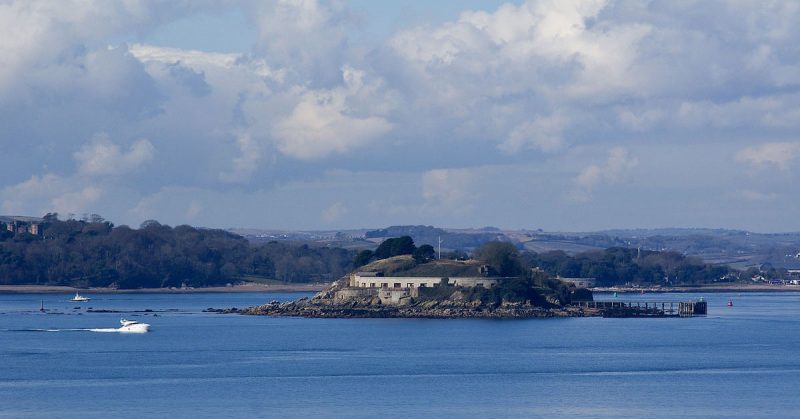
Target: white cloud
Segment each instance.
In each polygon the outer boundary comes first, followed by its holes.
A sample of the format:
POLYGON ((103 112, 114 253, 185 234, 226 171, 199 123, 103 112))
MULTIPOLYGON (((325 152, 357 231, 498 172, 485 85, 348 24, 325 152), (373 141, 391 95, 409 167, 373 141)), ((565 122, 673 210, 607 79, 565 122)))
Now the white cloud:
POLYGON ((120 175, 137 169, 144 164, 152 160, 154 156, 154 146, 146 139, 141 139, 131 144, 127 152, 123 151, 117 144, 111 142, 107 134, 101 133, 96 135, 91 141, 83 146, 80 151, 76 152, 73 156, 79 165, 79 172, 88 175, 120 175))
POLYGON ((755 167, 760 168, 767 166, 772 165, 782 170, 788 170, 790 162, 800 156, 800 143, 792 142, 773 142, 743 149, 736 156, 736 160, 740 162, 747 163, 755 167))
POLYGON ((676 119, 683 124, 694 128, 712 126, 719 128, 752 127, 773 128, 797 127, 799 123, 796 117, 800 114, 800 97, 793 95, 774 95, 763 97, 756 97, 744 96, 731 101, 722 102, 702 101, 689 101, 681 103, 676 113, 676 119))
POLYGON ((422 194, 425 201, 425 207, 435 211, 442 210, 463 211, 468 210, 475 199, 475 192, 473 188, 475 179, 474 175, 469 169, 434 169, 424 173, 422 177, 422 194))
POLYGON ((51 206, 55 212, 64 213, 70 213, 79 214, 93 211, 94 206, 102 196, 102 189, 92 186, 88 186, 74 192, 68 192, 51 199, 51 206))
POLYGON ((531 121, 525 122, 513 129, 505 141, 497 147, 501 150, 508 153, 515 153, 527 146, 533 148, 546 152, 553 152, 562 148, 564 140, 562 131, 567 125, 568 121, 566 117, 557 114, 546 117, 541 117, 535 118, 531 121))
POLYGON ((332 89, 311 90, 302 94, 298 103, 287 117, 277 122, 271 133, 276 140, 278 150, 285 154, 299 159, 308 160, 319 159, 335 153, 343 153, 364 145, 390 131, 393 125, 381 116, 357 113, 350 105, 351 100, 357 99, 362 90, 373 90, 373 86, 365 85, 362 79, 364 73, 357 72, 347 66, 343 70, 345 86, 332 89))
POLYGON ((143 63, 152 62, 157 62, 169 64, 174 64, 181 63, 193 68, 204 68, 210 66, 216 66, 224 68, 232 68, 236 66, 238 61, 243 58, 243 54, 233 53, 219 53, 185 49, 165 47, 143 44, 132 44, 129 49, 131 54, 143 63))
POLYGON ((335 202, 330 206, 323 211, 321 215, 322 219, 325 223, 332 223, 340 220, 348 214, 349 210, 343 203, 339 202, 335 202))
MULTIPOLYGON (((142 32, 185 11, 185 6, 178 3, 167 4, 131 2, 93 1, 66 1, 29 0, 5 2, 0 7, 0 97, 18 100, 31 100, 39 93, 36 89, 44 89, 51 95, 54 89, 61 90, 77 87, 85 93, 92 94, 95 87, 102 92, 106 87, 101 85, 107 81, 124 82, 132 75, 130 71, 126 72, 120 67, 121 62, 107 59, 115 53, 106 51, 105 45, 99 48, 88 47, 89 43, 97 46, 97 40, 126 34, 134 30, 142 32)), ((115 89, 108 93, 141 93, 142 90, 115 89)))
POLYGON ((353 21, 343 3, 337 1, 329 2, 322 2, 315 0, 280 0, 268 2, 258 2, 255 13, 259 34, 254 48, 256 55, 267 58, 272 62, 285 69, 293 78, 318 86, 326 86, 337 83, 339 78, 338 70, 346 61, 346 57, 350 51, 348 47, 347 32, 353 21))
POLYGON ((202 213, 204 209, 204 205, 200 201, 196 200, 192 200, 189 204, 186 210, 186 214, 185 215, 187 219, 195 219, 202 213))
POLYGON ((497 143, 500 151, 512 154, 529 148, 550 153, 564 148, 564 132, 585 121, 580 116, 584 107, 649 95, 650 71, 641 61, 642 44, 653 29, 650 23, 610 21, 604 11, 611 7, 604 1, 530 1, 519 5, 506 4, 492 12, 464 12, 458 20, 435 27, 419 27, 402 30, 388 41, 390 49, 399 59, 403 73, 412 85, 411 106, 419 110, 410 124, 430 118, 443 129, 451 123, 464 130, 454 134, 486 133, 485 137, 497 143))
POLYGON ((232 160, 233 166, 232 171, 220 173, 220 179, 227 182, 243 182, 249 180, 254 171, 258 168, 258 164, 262 156, 261 146, 247 133, 242 133, 237 136, 236 141, 240 151, 240 155, 232 160))
POLYGON ((617 117, 622 128, 633 131, 644 132, 651 129, 664 119, 667 116, 665 111, 661 109, 639 109, 621 108, 617 110, 617 117))
POLYGON ((222 206, 229 208, 231 200, 222 200, 218 195, 208 199, 205 195, 210 195, 207 191, 200 188, 190 188, 171 186, 167 186, 151 194, 141 197, 129 207, 124 217, 132 225, 138 225, 142 222, 149 219, 157 219, 163 221, 169 221, 178 224, 184 223, 186 219, 196 217, 204 213, 206 208, 200 201, 207 202, 225 202, 222 206))
POLYGON ((641 79, 633 69, 636 62, 638 44, 651 30, 650 25, 642 24, 619 23, 615 25, 604 25, 588 26, 587 22, 597 18, 600 12, 608 6, 608 1, 574 1, 552 0, 525 3, 516 10, 508 6, 500 9, 492 16, 486 13, 466 14, 462 19, 472 22, 490 34, 495 42, 522 56, 535 56, 558 63, 564 63, 575 60, 580 66, 575 82, 568 91, 582 96, 617 90, 632 91, 641 79), (513 22, 510 27, 505 25, 509 21, 513 22))
MULTIPOLYGON (((682 171, 682 160, 652 152, 663 147, 674 157, 702 150, 705 156, 731 156, 748 166, 788 170, 800 154, 791 141, 800 121, 796 44, 800 44, 800 6, 792 2, 665 2, 657 7, 622 1, 523 1, 489 10, 465 11, 448 23, 424 24, 426 8, 413 27, 403 25, 387 38, 362 36, 351 42, 359 26, 344 2, 302 1, 247 2, 181 1, 176 2, 32 1, 6 2, 0 7, 0 137, 5 155, 0 169, 2 210, 38 213, 55 205, 77 209, 84 201, 107 209, 111 202, 120 202, 107 217, 139 217, 128 210, 139 202, 150 219, 169 212, 172 221, 216 222, 241 209, 217 205, 211 197, 243 196, 253 192, 282 207, 270 211, 277 223, 319 221, 328 204, 362 198, 361 187, 348 186, 347 179, 319 186, 330 171, 346 168, 375 192, 403 190, 402 197, 373 199, 383 205, 366 219, 364 206, 351 205, 336 220, 337 225, 437 219, 432 214, 469 210, 455 219, 465 225, 482 210, 475 197, 492 195, 498 188, 479 168, 514 165, 548 168, 523 181, 508 207, 519 208, 525 186, 554 201, 570 188, 578 199, 588 200, 594 192, 625 177, 638 160, 622 149, 595 158, 586 153, 626 143, 647 166, 649 174, 678 201, 716 203, 710 195, 691 195, 696 189, 728 191, 724 199, 746 199, 757 195, 733 191, 768 191, 787 198, 796 173, 764 177, 760 186, 746 183, 754 178, 728 172, 731 162, 707 157, 707 166, 682 171), (256 28, 252 51, 220 53, 138 43, 161 24, 235 9, 256 28), (365 180, 378 168, 385 171, 379 188, 365 180), (86 142, 97 132, 108 132, 108 138, 86 142), (159 170, 143 170, 158 158, 159 170), (295 190, 284 185, 316 185, 295 190), (292 208, 309 207, 301 216, 292 208)), ((522 211, 506 218, 522 225, 529 220, 522 211)), ((625 206, 627 202, 607 203, 598 195, 590 205, 625 206)), ((644 191, 636 190, 629 199, 642 202, 644 191)), ((552 218, 568 206, 555 202, 552 218)))
POLYGON ((205 70, 215 67, 221 69, 238 72, 244 69, 256 76, 283 82, 285 75, 285 70, 277 70, 269 66, 265 60, 257 59, 241 53, 219 53, 142 44, 132 44, 130 48, 130 53, 144 64, 157 63, 171 65, 180 64, 194 69, 205 70))
POLYGON ((0 191, 0 198, 2 202, 0 206, 4 213, 41 215, 50 212, 58 212, 64 214, 80 214, 86 212, 93 212, 93 206, 98 203, 103 194, 102 188, 87 183, 79 179, 63 177, 49 173, 41 176, 35 175, 29 179, 15 185, 9 186, 0 191))
POLYGON ((608 157, 605 163, 601 165, 591 165, 583 169, 578 176, 574 178, 575 189, 572 196, 579 201, 584 201, 590 199, 592 193, 596 188, 602 184, 608 184, 616 182, 638 165, 638 159, 629 155, 628 150, 622 147, 616 147, 609 150, 608 157))
POLYGON ((44 196, 48 196, 57 192, 63 185, 61 178, 53 174, 46 174, 41 176, 37 175, 33 175, 28 179, 17 184, 5 187, 0 194, 2 197, 2 209, 5 214, 36 214, 41 213, 44 208, 39 205, 31 205, 31 201, 38 201, 44 196))

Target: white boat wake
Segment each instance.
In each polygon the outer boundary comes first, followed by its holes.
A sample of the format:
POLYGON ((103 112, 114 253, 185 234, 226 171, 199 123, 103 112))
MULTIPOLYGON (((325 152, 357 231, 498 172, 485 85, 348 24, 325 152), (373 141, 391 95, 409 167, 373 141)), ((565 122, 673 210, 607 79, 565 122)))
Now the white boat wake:
POLYGON ((133 333, 137 334, 149 332, 150 325, 145 323, 139 323, 141 322, 122 319, 120 322, 122 325, 118 328, 81 328, 59 329, 18 329, 13 331, 44 332, 66 332, 85 331, 101 333, 133 333))

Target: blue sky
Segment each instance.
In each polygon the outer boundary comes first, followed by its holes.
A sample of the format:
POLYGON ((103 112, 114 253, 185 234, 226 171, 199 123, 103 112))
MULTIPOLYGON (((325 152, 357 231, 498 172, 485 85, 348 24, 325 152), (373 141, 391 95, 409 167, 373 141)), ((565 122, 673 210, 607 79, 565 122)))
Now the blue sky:
MULTIPOLYGON (((248 19, 246 10, 234 7, 227 10, 219 9, 208 12, 200 11, 172 21, 138 37, 129 37, 126 41, 214 52, 249 53, 257 33, 255 25, 248 19)), ((394 33, 408 26, 421 25, 436 25, 456 19, 465 10, 483 10, 490 11, 506 3, 519 5, 520 1, 481 0, 453 0, 397 2, 366 0, 346 1, 347 8, 357 21, 350 35, 355 41, 365 43, 388 38, 394 33)))
POLYGON ((64 214, 99 213, 119 224, 137 225, 147 219, 206 226, 305 229, 340 229, 405 224, 430 224, 449 227, 493 226, 581 231, 611 228, 670 227, 715 227, 770 231, 799 231, 797 187, 800 155, 800 5, 795 2, 702 1, 698 2, 563 1, 559 0, 398 2, 289 0, 268 2, 234 1, 136 2, 0 1, 0 142, 5 160, 0 169, 0 213, 38 215, 54 211, 64 214))

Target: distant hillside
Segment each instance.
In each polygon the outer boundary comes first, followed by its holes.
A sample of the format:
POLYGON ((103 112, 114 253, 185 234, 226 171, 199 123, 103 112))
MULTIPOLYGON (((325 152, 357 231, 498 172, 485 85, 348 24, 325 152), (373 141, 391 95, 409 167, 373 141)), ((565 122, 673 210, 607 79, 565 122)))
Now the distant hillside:
POLYGON ((540 230, 503 230, 492 227, 477 229, 454 229, 420 225, 386 227, 381 229, 301 232, 279 232, 264 230, 248 230, 245 237, 253 241, 290 241, 315 243, 352 249, 373 249, 386 238, 409 235, 417 245, 428 244, 438 249, 438 242, 441 237, 443 251, 460 251, 468 253, 490 241, 505 241, 515 244, 518 248, 538 253, 561 251, 574 255, 583 252, 617 247, 657 251, 673 251, 688 256, 696 256, 711 263, 728 264, 741 269, 768 264, 777 268, 800 269, 800 233, 763 234, 738 230, 689 228, 635 229, 619 229, 585 233, 561 232, 547 232, 540 230))

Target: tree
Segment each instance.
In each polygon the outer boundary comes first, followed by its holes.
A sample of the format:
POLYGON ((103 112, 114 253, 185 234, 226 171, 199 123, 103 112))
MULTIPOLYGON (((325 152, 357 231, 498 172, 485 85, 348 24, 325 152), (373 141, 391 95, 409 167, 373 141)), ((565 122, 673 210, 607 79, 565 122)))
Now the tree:
POLYGON ((158 221, 150 219, 143 221, 140 225, 140 229, 156 228, 161 226, 161 225, 158 221))
POLYGON ((425 244, 417 248, 412 254, 414 259, 419 263, 423 263, 428 261, 434 258, 436 253, 432 245, 425 244))
POLYGON ((3 223, 0 223, 0 241, 4 241, 8 239, 13 238, 14 234, 11 232, 7 230, 7 225, 3 223))
POLYGON ((409 236, 402 236, 400 237, 387 239, 381 243, 375 251, 374 254, 377 259, 384 259, 395 256, 412 254, 416 248, 411 237, 409 236))
POLYGON ((374 254, 371 250, 366 249, 359 252, 356 256, 353 263, 356 268, 363 266, 369 263, 372 258, 374 254))
POLYGON ((519 253, 517 249, 513 244, 506 242, 500 242, 496 241, 487 243, 477 249, 474 254, 475 258, 489 265, 502 276, 516 276, 520 274, 521 270, 521 265, 519 259, 519 253))
POLYGON ((92 223, 101 223, 105 222, 105 220, 102 216, 93 213, 89 215, 89 222, 92 223))

